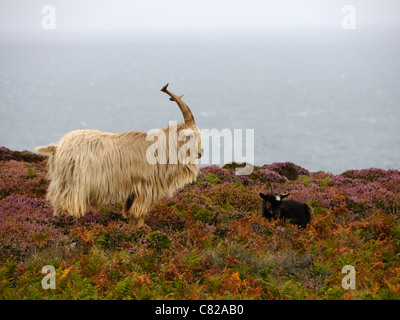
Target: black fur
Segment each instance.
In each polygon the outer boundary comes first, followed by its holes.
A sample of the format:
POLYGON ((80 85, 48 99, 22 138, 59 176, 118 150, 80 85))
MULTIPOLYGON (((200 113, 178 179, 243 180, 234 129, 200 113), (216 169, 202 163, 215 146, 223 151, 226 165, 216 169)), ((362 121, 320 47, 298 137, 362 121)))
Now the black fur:
POLYGON ((285 219, 289 220, 291 224, 297 225, 303 228, 305 228, 307 224, 311 221, 311 213, 307 204, 295 201, 296 200, 284 200, 281 207, 280 214, 280 219, 285 219))
POLYGON ((299 202, 294 200, 282 200, 290 194, 286 194, 278 197, 281 199, 278 201, 276 197, 279 195, 267 194, 267 195, 260 193, 259 196, 263 199, 262 208, 262 214, 264 218, 271 219, 287 219, 290 223, 298 226, 302 228, 305 228, 307 224, 311 221, 312 217, 312 208, 308 204, 299 202))

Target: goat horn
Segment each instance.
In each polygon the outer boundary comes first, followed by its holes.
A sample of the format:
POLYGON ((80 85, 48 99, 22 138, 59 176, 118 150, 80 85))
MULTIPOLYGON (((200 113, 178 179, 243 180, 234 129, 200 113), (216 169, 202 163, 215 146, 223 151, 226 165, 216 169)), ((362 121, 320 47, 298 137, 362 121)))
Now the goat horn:
POLYGON ((268 182, 268 184, 270 187, 270 191, 271 195, 275 195, 275 193, 272 186, 270 182, 268 182))
POLYGON ((171 92, 167 90, 169 83, 168 83, 160 90, 163 92, 167 93, 170 97, 170 101, 175 101, 178 105, 183 115, 185 124, 189 127, 193 127, 195 125, 195 121, 192 113, 188 106, 184 103, 181 99, 184 95, 178 96, 171 92))

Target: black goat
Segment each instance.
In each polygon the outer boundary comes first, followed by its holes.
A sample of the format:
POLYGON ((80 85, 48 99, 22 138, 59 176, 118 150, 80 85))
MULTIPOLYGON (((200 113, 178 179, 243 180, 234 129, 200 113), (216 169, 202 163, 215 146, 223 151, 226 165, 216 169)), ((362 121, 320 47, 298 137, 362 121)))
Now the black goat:
POLYGON ((310 205, 293 200, 287 200, 283 201, 283 199, 290 195, 290 193, 286 193, 282 195, 280 191, 278 195, 275 193, 271 184, 269 182, 270 190, 269 194, 258 193, 263 200, 262 207, 262 213, 263 217, 270 219, 287 219, 291 223, 299 226, 303 228, 310 222, 313 216, 313 211, 310 205))

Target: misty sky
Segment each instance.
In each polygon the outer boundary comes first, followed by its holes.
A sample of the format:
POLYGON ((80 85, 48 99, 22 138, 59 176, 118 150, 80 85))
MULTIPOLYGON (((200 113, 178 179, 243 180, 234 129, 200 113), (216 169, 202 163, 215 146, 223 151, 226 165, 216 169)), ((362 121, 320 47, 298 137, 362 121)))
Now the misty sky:
POLYGON ((350 0, 346 1, 330 0, 276 0, 272 1, 258 0, 203 0, 199 1, 177 0, 118 0, 108 1, 100 0, 70 1, 60 0, 0 0, 0 35, 5 36, 28 36, 43 31, 41 27, 41 21, 43 17, 41 10, 44 5, 52 5, 56 10, 56 28, 59 32, 72 33, 78 36, 87 32, 107 32, 122 31, 129 32, 134 31, 139 32, 148 30, 152 31, 173 29, 184 30, 205 30, 220 29, 224 30, 235 29, 279 27, 295 28, 305 26, 326 26, 339 25, 343 15, 341 10, 344 5, 352 5, 356 8, 357 28, 369 25, 385 25, 398 24, 400 20, 400 0, 350 0))

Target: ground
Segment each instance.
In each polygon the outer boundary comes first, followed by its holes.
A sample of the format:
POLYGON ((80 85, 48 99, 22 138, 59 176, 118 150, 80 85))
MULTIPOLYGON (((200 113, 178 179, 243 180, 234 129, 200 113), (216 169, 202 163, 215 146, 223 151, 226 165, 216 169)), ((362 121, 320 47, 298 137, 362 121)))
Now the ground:
POLYGON ((346 171, 338 175, 325 172, 311 172, 290 162, 270 164, 255 168, 250 176, 236 176, 233 163, 224 167, 210 166, 202 169, 197 181, 159 202, 146 217, 145 225, 138 229, 130 226, 121 214, 122 204, 115 204, 89 209, 85 217, 79 219, 64 215, 54 218, 51 204, 44 199, 48 183, 46 176, 46 160, 29 152, 16 152, 0 147, 0 299, 311 299, 400 299, 400 197, 400 172, 396 170, 371 169, 346 171), (258 194, 267 190, 267 181, 271 182, 275 189, 290 193, 290 198, 310 204, 314 211, 314 219, 306 229, 299 229, 286 221, 267 221, 260 215, 261 199, 258 194), (355 290, 342 288, 349 273, 341 273, 344 266, 353 266, 355 290), (43 266, 53 266, 55 270, 55 289, 45 289, 47 280, 43 266))

